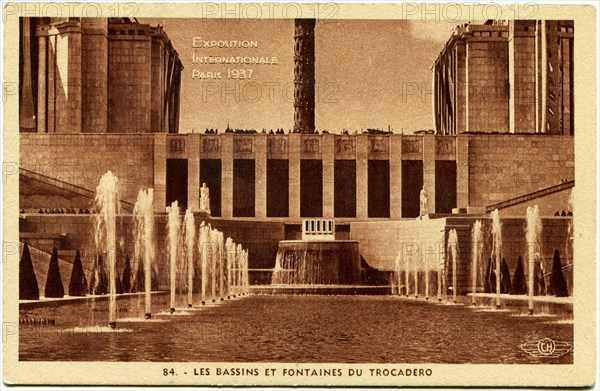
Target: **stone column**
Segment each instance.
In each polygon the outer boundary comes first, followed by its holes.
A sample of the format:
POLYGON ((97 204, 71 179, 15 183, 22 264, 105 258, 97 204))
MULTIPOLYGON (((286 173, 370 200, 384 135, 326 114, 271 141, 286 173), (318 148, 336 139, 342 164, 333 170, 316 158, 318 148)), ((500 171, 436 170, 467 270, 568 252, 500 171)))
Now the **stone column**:
POLYGON ((435 171, 436 149, 436 144, 435 135, 431 134, 427 134, 423 136, 423 178, 428 198, 428 213, 435 213, 435 171))
POLYGON ((47 99, 46 88, 47 76, 46 72, 47 46, 47 42, 48 38, 43 31, 38 31, 39 36, 38 41, 39 50, 38 53, 38 87, 37 110, 37 133, 47 133, 46 116, 47 99))
POLYGON ((460 135, 456 137, 456 158, 457 180, 457 208, 467 208, 469 205, 469 135, 460 135))
POLYGON ((300 219, 300 155, 301 141, 300 134, 295 133, 288 136, 289 166, 289 218, 300 219))
POLYGON ((156 134, 154 137, 154 176, 153 180, 154 198, 154 212, 165 212, 166 204, 166 163, 167 155, 166 151, 167 145, 166 134, 156 134))
POLYGON ((357 184, 356 193, 357 201, 356 199, 357 217, 359 219, 366 219, 368 216, 368 166, 369 144, 368 136, 364 135, 360 135, 356 137, 356 178, 357 184))
POLYGON ((255 175, 255 218, 266 219, 267 201, 267 134, 259 134, 254 136, 255 175))
POLYGON ((20 112, 19 123, 20 129, 29 132, 35 131, 36 126, 34 104, 34 98, 32 80, 31 39, 31 18, 27 17, 22 17, 21 42, 22 55, 21 60, 22 65, 21 86, 21 90, 19 106, 20 112))
POLYGON ((391 135, 390 138, 390 219, 397 219, 401 218, 402 204, 402 135, 391 135))
POLYGON ((221 209, 222 217, 233 217, 233 135, 229 134, 221 136, 220 140, 221 142, 220 150, 222 166, 221 179, 222 183, 221 198, 221 209))
POLYGON ((326 134, 322 136, 322 150, 321 148, 323 167, 323 217, 327 219, 334 219, 334 163, 335 159, 334 138, 334 134, 326 134))
POLYGON ((186 143, 186 150, 188 162, 188 208, 193 211, 199 210, 200 182, 200 134, 189 134, 185 137, 186 143))
POLYGON ((54 33, 48 36, 47 55, 47 133, 56 133, 55 125, 56 121, 55 117, 56 109, 55 79, 56 69, 56 38, 57 40, 56 31, 54 33))

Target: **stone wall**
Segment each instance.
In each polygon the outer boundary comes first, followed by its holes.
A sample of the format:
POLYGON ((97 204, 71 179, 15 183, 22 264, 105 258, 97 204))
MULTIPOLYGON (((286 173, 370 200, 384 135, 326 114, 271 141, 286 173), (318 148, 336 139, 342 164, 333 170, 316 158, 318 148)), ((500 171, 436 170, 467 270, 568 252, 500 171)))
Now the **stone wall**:
POLYGON ((73 184, 94 191, 102 175, 110 170, 120 179, 121 196, 124 201, 135 202, 139 189, 145 187, 152 187, 154 183, 154 137, 150 135, 98 135, 68 134, 64 135, 50 134, 20 134, 20 166, 28 170, 73 184))
POLYGON ((558 184, 564 179, 574 180, 574 145, 572 137, 543 135, 478 135, 469 137, 469 157, 468 161, 469 183, 469 206, 484 207, 558 184))

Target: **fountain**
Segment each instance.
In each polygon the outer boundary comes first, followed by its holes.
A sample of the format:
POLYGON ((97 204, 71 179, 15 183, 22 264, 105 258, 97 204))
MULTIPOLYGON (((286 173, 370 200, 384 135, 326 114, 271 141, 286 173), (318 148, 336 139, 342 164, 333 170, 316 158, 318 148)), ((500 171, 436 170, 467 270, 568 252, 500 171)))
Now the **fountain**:
POLYGON ((528 206, 526 212, 526 239, 528 259, 528 304, 529 314, 533 315, 533 302, 535 279, 535 266, 536 258, 539 253, 539 239, 541 235, 542 227, 541 220, 539 214, 539 209, 537 205, 533 206, 528 206))
POLYGON ((501 224, 498 209, 496 209, 491 213, 492 223, 492 227, 493 249, 492 253, 495 258, 495 263, 496 303, 496 307, 498 310, 501 306, 501 276, 500 272, 501 266, 501 257, 502 253, 501 249, 502 245, 501 228, 501 224))
POLYGON ((457 287, 457 274, 458 254, 458 241, 457 232, 455 229, 451 229, 448 234, 448 250, 451 258, 452 270, 452 284, 453 302, 456 303, 457 301, 458 290, 457 287))
POLYGON ((154 255, 154 224, 153 201, 153 188, 145 190, 140 190, 137 197, 133 212, 135 223, 134 240, 135 238, 135 259, 143 259, 144 275, 145 307, 145 319, 151 319, 151 300, 152 278, 152 271, 154 255))
POLYGON ((193 293, 194 263, 194 252, 195 230, 195 219, 193 214, 190 209, 187 209, 184 218, 184 235, 185 241, 184 243, 186 252, 187 264, 187 274, 188 278, 187 283, 187 295, 188 307, 191 308, 193 304, 193 293))
POLYGON ((215 302, 217 298, 216 290, 217 284, 217 273, 219 261, 218 245, 220 238, 219 232, 215 229, 210 230, 210 251, 211 269, 210 267, 211 275, 211 301, 215 302))
POLYGON ((109 171, 101 177, 99 184, 96 189, 95 206, 99 212, 96 218, 95 231, 96 253, 100 254, 103 247, 106 252, 107 263, 109 271, 109 325, 112 329, 116 329, 116 317, 117 313, 116 298, 116 281, 117 277, 116 264, 116 216, 119 212, 119 189, 118 178, 109 171))
POLYGON ((167 206, 168 220, 168 245, 169 253, 170 275, 170 312, 175 313, 175 307, 177 280, 178 249, 179 241, 180 222, 178 201, 174 201, 169 208, 167 206))
POLYGON ((482 254, 483 250, 483 235, 482 224, 481 220, 477 220, 474 224, 472 228, 471 239, 471 243, 472 247, 471 254, 472 261, 471 265, 472 279, 472 290, 471 301, 472 305, 476 305, 477 282, 478 272, 478 268, 481 263, 482 254))
POLYGON ((207 271, 208 255, 207 251, 208 241, 208 231, 210 228, 205 225, 204 221, 202 221, 199 228, 198 250, 200 255, 201 267, 201 303, 202 305, 206 304, 206 295, 207 271))

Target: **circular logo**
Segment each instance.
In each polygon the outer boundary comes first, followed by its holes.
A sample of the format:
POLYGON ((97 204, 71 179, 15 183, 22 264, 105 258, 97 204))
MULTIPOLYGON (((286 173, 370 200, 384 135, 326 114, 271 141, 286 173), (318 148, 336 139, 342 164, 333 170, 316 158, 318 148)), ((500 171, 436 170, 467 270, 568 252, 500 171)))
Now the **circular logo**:
POLYGON ((552 339, 548 338, 544 338, 539 341, 538 342, 537 346, 539 353, 545 356, 553 354, 555 350, 555 343, 552 339))

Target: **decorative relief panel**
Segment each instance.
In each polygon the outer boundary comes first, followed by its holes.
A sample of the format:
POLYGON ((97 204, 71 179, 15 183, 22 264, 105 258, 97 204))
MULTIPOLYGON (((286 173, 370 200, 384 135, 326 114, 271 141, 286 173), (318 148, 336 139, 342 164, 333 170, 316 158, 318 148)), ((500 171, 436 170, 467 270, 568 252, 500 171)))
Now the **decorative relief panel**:
POLYGON ((388 152, 388 138, 379 137, 377 138, 369 138, 370 144, 370 153, 375 155, 382 154, 387 154, 388 152))
POLYGON ((267 149, 268 147, 268 153, 279 154, 285 154, 287 151, 287 139, 285 138, 277 138, 269 137, 268 140, 267 149))
POLYGON ((356 148, 355 139, 353 138, 338 138, 337 140, 336 138, 335 150, 336 154, 347 155, 352 155, 356 153, 356 148))
POLYGON ((237 153, 252 153, 253 151, 253 146, 252 139, 248 138, 234 138, 234 152, 237 153))
POLYGON ((313 154, 321 152, 320 151, 320 139, 316 138, 306 138, 302 140, 302 152, 305 153, 313 154))
POLYGON ((455 138, 453 137, 439 137, 437 138, 436 139, 436 155, 453 155, 455 152, 455 138))
POLYGON ((421 154, 422 152, 422 140, 420 139, 403 139, 402 142, 402 154, 421 154))
POLYGON ((211 138, 207 139, 205 138, 202 143, 202 151, 205 153, 218 153, 219 151, 219 140, 216 138, 211 138))
POLYGON ((176 152, 185 152, 186 146, 185 139, 183 138, 170 138, 169 141, 169 150, 171 153, 176 152))

